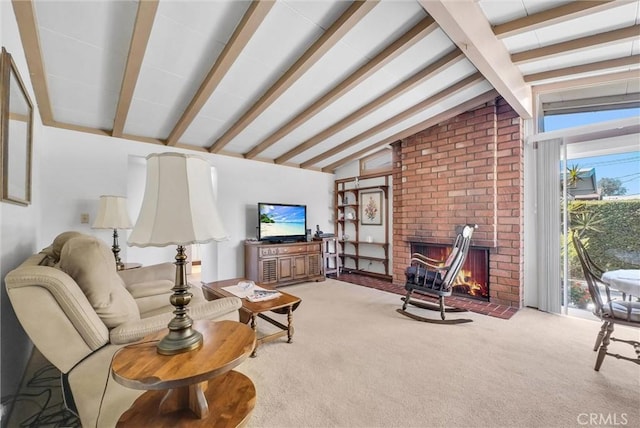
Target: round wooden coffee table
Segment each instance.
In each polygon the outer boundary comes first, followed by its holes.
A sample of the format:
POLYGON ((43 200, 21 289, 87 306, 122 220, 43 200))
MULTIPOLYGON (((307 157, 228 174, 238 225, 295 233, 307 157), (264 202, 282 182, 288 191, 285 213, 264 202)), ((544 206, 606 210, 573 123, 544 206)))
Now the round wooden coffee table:
POLYGON ((112 375, 117 382, 129 388, 147 390, 119 419, 118 426, 142 426, 167 427, 184 426, 235 427, 244 424, 254 408, 256 395, 255 388, 251 380, 241 373, 232 370, 248 357, 254 349, 256 340, 254 331, 245 324, 232 321, 195 321, 194 328, 203 334, 204 342, 201 349, 170 356, 161 355, 156 352, 156 343, 167 334, 167 329, 150 336, 137 343, 126 346, 117 352, 112 363, 112 375))

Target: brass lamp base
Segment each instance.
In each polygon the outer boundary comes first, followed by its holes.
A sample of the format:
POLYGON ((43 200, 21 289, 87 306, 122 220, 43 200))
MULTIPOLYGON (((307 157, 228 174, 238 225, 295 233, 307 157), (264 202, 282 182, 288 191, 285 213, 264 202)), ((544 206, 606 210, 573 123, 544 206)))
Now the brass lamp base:
POLYGON ((163 355, 175 355, 180 353, 192 351, 201 348, 203 344, 203 335, 190 327, 182 330, 171 330, 157 345, 157 353, 163 355))
POLYGON ((124 268, 124 264, 119 256, 120 249, 118 239, 118 234, 117 229, 113 228, 113 240, 112 251, 114 254, 116 265, 117 270, 123 270, 124 268))
POLYGON ((187 257, 183 246, 179 245, 177 249, 177 254, 175 258, 176 271, 175 284, 172 289, 174 293, 170 297, 171 304, 176 308, 173 312, 175 316, 168 324, 169 332, 157 345, 157 353, 163 355, 174 355, 199 349, 203 344, 203 335, 192 328, 193 321, 187 313, 187 307, 193 295, 188 290, 189 287, 186 280, 186 272, 185 267, 187 257))

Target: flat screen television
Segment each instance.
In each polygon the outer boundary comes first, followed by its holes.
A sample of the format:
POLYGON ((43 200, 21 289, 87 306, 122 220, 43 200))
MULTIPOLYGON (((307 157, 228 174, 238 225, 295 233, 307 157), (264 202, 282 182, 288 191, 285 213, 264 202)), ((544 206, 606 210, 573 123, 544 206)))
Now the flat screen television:
POLYGON ((266 203, 262 202, 258 204, 258 240, 262 241, 277 242, 297 242, 306 240, 306 205, 301 205, 266 203))

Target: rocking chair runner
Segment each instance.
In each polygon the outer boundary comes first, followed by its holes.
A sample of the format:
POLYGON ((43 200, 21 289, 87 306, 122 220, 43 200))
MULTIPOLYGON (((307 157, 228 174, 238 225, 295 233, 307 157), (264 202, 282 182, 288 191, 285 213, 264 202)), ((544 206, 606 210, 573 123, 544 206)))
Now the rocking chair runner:
POLYGON ((405 286, 407 291, 402 308, 396 311, 418 321, 442 324, 456 324, 472 322, 472 319, 454 319, 446 320, 445 312, 467 312, 460 308, 445 307, 444 297, 451 296, 455 280, 467 256, 472 235, 477 225, 465 225, 461 233, 457 235, 455 242, 446 260, 436 260, 417 253, 412 254, 411 265, 405 272, 407 280, 405 286), (424 309, 440 311, 441 320, 422 317, 406 311, 408 304, 424 309), (414 291, 420 294, 438 298, 439 302, 437 306, 428 302, 412 299, 411 295, 414 291))

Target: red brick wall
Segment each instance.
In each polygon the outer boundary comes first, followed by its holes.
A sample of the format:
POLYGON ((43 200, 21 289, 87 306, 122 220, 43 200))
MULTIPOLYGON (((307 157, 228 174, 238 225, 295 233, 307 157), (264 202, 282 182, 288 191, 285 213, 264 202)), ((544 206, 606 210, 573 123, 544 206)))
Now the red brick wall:
POLYGON ((523 158, 522 121, 515 112, 501 97, 493 101, 409 137, 393 146, 394 167, 393 172, 393 283, 399 285, 404 284, 404 271, 410 259, 410 240, 437 243, 451 243, 455 237, 455 227, 465 223, 478 223, 471 245, 490 247, 490 302, 521 308, 523 299, 523 158))

